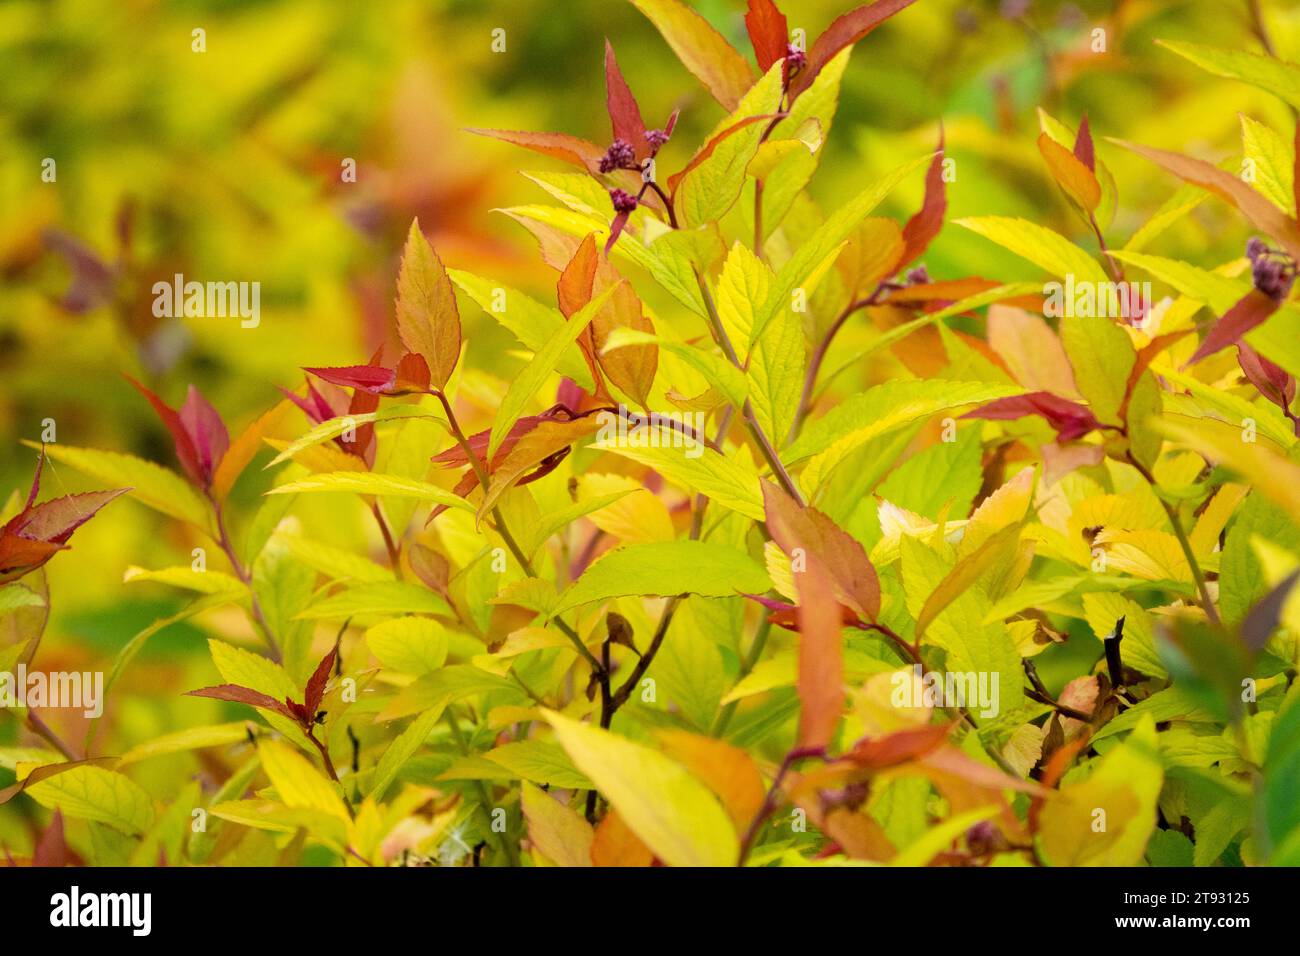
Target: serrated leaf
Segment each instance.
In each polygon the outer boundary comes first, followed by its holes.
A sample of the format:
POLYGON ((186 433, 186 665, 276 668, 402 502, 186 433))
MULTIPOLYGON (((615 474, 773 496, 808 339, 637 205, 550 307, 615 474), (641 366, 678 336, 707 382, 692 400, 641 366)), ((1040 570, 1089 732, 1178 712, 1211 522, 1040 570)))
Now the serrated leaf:
POLYGON ((719 103, 729 110, 734 110, 753 83, 753 72, 747 61, 701 16, 678 0, 631 0, 632 4, 654 24, 686 68, 699 79, 719 103))
POLYGON ((766 571, 744 553, 725 545, 688 540, 627 545, 607 553, 592 564, 581 577, 562 593, 552 615, 559 615, 582 605, 624 596, 668 596, 682 594, 696 594, 715 597, 729 597, 741 593, 762 593, 772 585, 766 571))
POLYGON ((356 583, 336 594, 314 602, 295 617, 300 620, 342 619, 356 616, 416 614, 452 615, 451 608, 441 596, 428 589, 408 583, 395 581, 391 582, 356 583))
POLYGON ((345 471, 312 475, 308 477, 285 483, 269 490, 267 494, 291 494, 325 492, 342 492, 367 495, 409 498, 470 511, 475 510, 469 502, 452 492, 433 484, 399 476, 360 471, 345 471))
POLYGON ((1067 275, 1073 275, 1076 281, 1107 283, 1107 276, 1099 263, 1085 251, 1056 232, 1023 219, 997 216, 959 218, 954 222, 992 241, 1040 267, 1054 277, 1063 281, 1067 275))
POLYGON ((57 810, 66 817, 103 823, 128 834, 143 834, 151 827, 154 819, 153 801, 145 790, 125 775, 98 766, 78 766, 28 786, 25 792, 43 806, 57 810))
POLYGON ((298 752, 275 740, 261 740, 257 745, 262 766, 274 787, 281 802, 292 809, 304 809, 316 811, 347 821, 350 817, 334 785, 320 771, 298 752))
MULTIPOLYGON (((157 464, 125 454, 58 444, 45 445, 45 452, 51 459, 65 464, 107 483, 132 488, 130 495, 149 507, 208 532, 215 532, 212 511, 190 484, 174 472, 157 464)), ((24 441, 29 447, 40 448, 38 444, 24 441)))
POLYGON ((619 286, 615 284, 593 298, 550 337, 525 368, 511 383, 494 419, 488 446, 487 458, 492 458, 529 402, 553 372, 563 351, 574 343, 581 333, 610 300, 619 286))
POLYGON ((402 256, 397 285, 396 315, 398 332, 408 351, 422 356, 427 362, 431 386, 440 390, 445 386, 455 367, 461 351, 461 327, 455 296, 445 269, 420 228, 417 219, 412 222, 402 256))
POLYGON ((156 757, 194 750, 224 746, 248 740, 250 725, 244 721, 224 724, 194 727, 164 735, 131 748, 117 761, 120 767, 156 757))

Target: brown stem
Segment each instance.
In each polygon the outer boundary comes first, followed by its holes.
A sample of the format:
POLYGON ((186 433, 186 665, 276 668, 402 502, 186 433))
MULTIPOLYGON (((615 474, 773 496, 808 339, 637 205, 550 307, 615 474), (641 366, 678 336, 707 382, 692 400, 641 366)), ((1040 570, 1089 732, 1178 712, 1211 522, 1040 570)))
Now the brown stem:
POLYGON ((816 387, 816 382, 832 341, 851 315, 860 309, 876 304, 885 287, 882 281, 868 298, 851 301, 841 312, 829 328, 812 355, 805 377, 800 400, 791 433, 792 436, 797 433, 810 411, 816 387))
MULTIPOLYGON (((757 421, 750 401, 745 399, 742 409, 742 415, 746 428, 775 477, 787 493, 801 506, 806 506, 807 502, 786 469, 770 440, 757 421)), ((725 329, 703 276, 698 269, 692 269, 704 301, 714 336, 723 350, 724 354, 734 367, 744 370, 742 365, 725 329)))
POLYGON ((355 819, 355 812, 347 796, 346 791, 338 775, 327 748, 324 743, 315 736, 314 731, 309 729, 306 734, 307 738, 312 742, 320 754, 324 768, 330 777, 342 790, 342 798, 349 816, 355 819))
MULTIPOLYGON (((1195 555, 1176 509, 1156 493, 1156 495, 1167 515, 1190 568, 1200 596, 1202 606, 1210 622, 1217 628, 1222 628, 1222 622, 1209 592, 1204 574, 1195 555)), ((1156 492, 1156 482, 1152 473, 1129 452, 1127 456, 1128 461, 1139 472, 1152 488, 1156 492)))
POLYGON ((35 733, 53 746, 66 758, 70 761, 75 761, 82 759, 37 715, 35 711, 28 709, 27 714, 27 721, 30 727, 35 733))
POLYGON ((1091 719, 1091 715, 1060 703, 1051 696, 1037 672, 1034 664, 1030 659, 1026 659, 1021 662, 1032 686, 1031 690, 1026 691, 1026 696, 1050 707, 1063 715, 1088 723, 1091 719))
MULTIPOLYGON (((488 491, 489 479, 483 463, 474 451, 460 426, 449 401, 440 389, 431 392, 441 403, 447 416, 449 429, 454 439, 467 457, 484 494, 488 491)), ((495 507, 491 511, 498 532, 526 574, 534 579, 538 577, 529 559, 523 552, 509 530, 499 508, 495 507)), ((601 664, 584 644, 577 632, 558 616, 552 619, 558 629, 568 638, 578 652, 593 668, 597 673, 601 673, 601 664)))
POLYGON ((400 555, 400 546, 396 543, 378 502, 374 501, 371 507, 372 514, 375 518, 382 536, 392 569, 399 580, 402 578, 400 555))
POLYGON ((810 757, 823 757, 825 753, 824 747, 802 748, 796 747, 788 752, 782 762, 760 808, 748 826, 743 836, 736 866, 743 866, 757 837, 759 830, 777 807, 780 789, 786 775, 794 764, 800 760, 810 757))
POLYGON ((272 660, 278 664, 281 660, 281 653, 269 626, 254 590, 251 571, 245 568, 232 543, 224 518, 223 510, 219 501, 209 492, 208 497, 214 509, 218 532, 218 543, 237 576, 249 590, 251 617, 265 644, 272 660))

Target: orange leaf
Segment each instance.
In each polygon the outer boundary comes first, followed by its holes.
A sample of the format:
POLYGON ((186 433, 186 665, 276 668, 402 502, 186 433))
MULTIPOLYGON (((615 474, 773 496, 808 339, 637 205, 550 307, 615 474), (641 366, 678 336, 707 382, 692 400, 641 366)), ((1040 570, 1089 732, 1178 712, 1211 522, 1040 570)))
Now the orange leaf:
POLYGON ((1300 230, 1295 219, 1288 217, 1261 193, 1257 192, 1236 176, 1202 160, 1113 138, 1116 144, 1140 155, 1184 180, 1216 194, 1236 207, 1253 225, 1279 242, 1292 258, 1300 261, 1300 230))
POLYGON ((725 741, 678 730, 663 730, 656 735, 667 755, 681 764, 715 793, 741 833, 757 814, 765 798, 765 790, 762 777, 757 767, 747 753, 725 741))
POLYGON ((1040 133, 1037 142, 1038 148, 1056 182, 1072 201, 1090 215, 1096 210, 1101 198, 1101 188, 1095 174, 1072 152, 1051 138, 1045 133, 1040 133))

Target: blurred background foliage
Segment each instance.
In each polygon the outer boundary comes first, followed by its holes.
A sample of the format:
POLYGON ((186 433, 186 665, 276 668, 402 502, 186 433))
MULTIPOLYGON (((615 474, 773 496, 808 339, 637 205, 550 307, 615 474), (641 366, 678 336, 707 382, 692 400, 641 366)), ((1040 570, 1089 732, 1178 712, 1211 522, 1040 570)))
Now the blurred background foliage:
MULTIPOLYGON (((682 122, 659 162, 669 172, 680 167, 722 113, 636 9, 617 0, 391 0, 366 3, 139 0, 8 0, 0 6, 0 500, 29 484, 36 455, 18 441, 39 438, 45 418, 55 420, 59 442, 129 452, 174 466, 165 432, 119 372, 136 376, 174 403, 194 381, 224 414, 234 434, 302 380, 298 367, 358 364, 390 336, 397 257, 406 228, 417 215, 447 265, 501 278, 543 300, 553 297, 554 278, 523 229, 491 209, 546 198, 517 172, 556 163, 462 131, 465 126, 561 130, 606 143, 601 37, 608 36, 652 126, 680 106, 682 122), (190 279, 261 282, 261 324, 241 330, 237 319, 155 319, 150 286, 179 272, 190 279), (356 183, 341 182, 341 163, 356 160, 356 183), (206 53, 192 52, 193 29, 206 30, 206 53), (57 182, 40 179, 46 157, 57 162, 57 182), (492 30, 505 29, 506 52, 492 52, 492 30)), ((1030 217, 1094 248, 1047 174, 1035 147, 1039 106, 1072 126, 1087 112, 1101 157, 1119 182, 1119 205, 1107 238, 1121 245, 1177 187, 1172 178, 1104 140, 1116 136, 1221 162, 1240 156, 1239 113, 1287 133, 1295 120, 1280 100, 1240 83, 1216 79, 1152 43, 1158 37, 1260 51, 1250 0, 922 0, 862 43, 847 69, 836 125, 811 191, 826 209, 890 166, 934 148, 942 118, 958 178, 949 187, 949 217, 992 214, 1030 217), (1092 51, 1096 28, 1105 30, 1105 53, 1092 51)), ((104 511, 48 569, 53 611, 41 652, 43 670, 101 667, 132 634, 182 601, 159 586, 122 587, 125 567, 186 564, 193 543, 163 517, 125 500, 104 511)), ((201 630, 217 623, 175 626, 156 638, 111 703, 111 735, 133 742, 218 715, 220 704, 177 696, 210 674, 201 630)), ((1159 240, 1158 253, 1211 266, 1240 255, 1248 230, 1227 206, 1209 201, 1159 240)), ((933 277, 1034 278, 1035 268, 951 225, 926 254, 933 277)), ((473 368, 504 377, 516 366, 513 341, 472 303, 461 302, 473 368)), ((1300 3, 1263 2, 1267 34, 1280 57, 1300 60, 1300 3)), ((360 513, 333 511, 321 505, 319 538, 378 547, 360 513)), ((745 49, 742 0, 700 0, 695 6, 739 48, 745 49)), ((789 21, 814 37, 849 4, 846 0, 800 0, 789 21)), ((54 464, 45 475, 47 496, 93 486, 54 464)), ((882 359, 838 384, 849 390, 889 376, 897 359, 882 359)), ((917 176, 882 211, 903 219, 921 203, 917 176)), ((234 497, 247 515, 265 483, 252 470, 234 497)), ((29 802, 4 807, 0 838, 29 802)), ((142 766, 144 775, 169 773, 167 761, 142 766)), ((13 741, 15 726, 0 721, 0 741, 13 741)))

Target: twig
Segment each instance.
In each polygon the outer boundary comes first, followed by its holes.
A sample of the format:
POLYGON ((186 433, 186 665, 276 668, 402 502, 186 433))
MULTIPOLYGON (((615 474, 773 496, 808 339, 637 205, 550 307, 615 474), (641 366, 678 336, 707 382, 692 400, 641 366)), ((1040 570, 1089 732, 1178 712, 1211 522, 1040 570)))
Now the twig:
MULTIPOLYGON (((440 389, 431 392, 441 403, 447 416, 449 429, 454 439, 465 454, 486 496, 489 486, 489 479, 482 462, 474 451, 460 426, 449 401, 440 389)), ((526 574, 533 579, 538 576, 529 559, 523 552, 510 532, 498 507, 494 507, 491 512, 496 524, 496 529, 526 574)), ((598 674, 601 670, 601 664, 584 644, 577 632, 559 617, 554 617, 554 624, 570 641, 578 652, 593 668, 598 674)))
POLYGON ((796 762, 809 757, 824 757, 826 750, 822 747, 802 748, 796 747, 787 753, 778 770, 760 808, 748 826, 743 836, 737 862, 738 867, 744 865, 757 837, 758 831, 776 809, 781 786, 787 773, 796 762))
MULTIPOLYGON (((806 506, 806 501, 786 469, 770 440, 757 421, 750 401, 746 397, 742 409, 742 415, 746 428, 775 477, 789 495, 802 506, 806 506)), ((742 365, 726 331, 704 278, 698 269, 692 268, 704 302, 714 336, 732 365, 743 370, 742 365)))
POLYGON ((251 571, 244 566, 233 546, 224 518, 223 510, 219 501, 209 491, 208 498, 214 509, 218 532, 218 543, 237 576, 249 590, 251 617, 266 645, 271 659, 278 664, 281 660, 281 652, 267 622, 254 589, 251 571))

